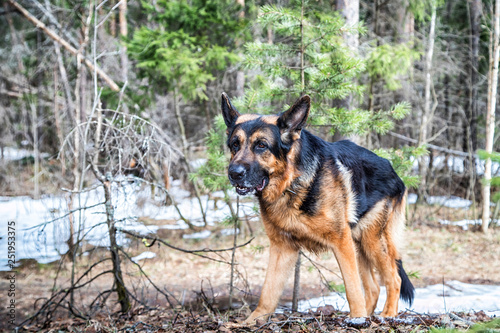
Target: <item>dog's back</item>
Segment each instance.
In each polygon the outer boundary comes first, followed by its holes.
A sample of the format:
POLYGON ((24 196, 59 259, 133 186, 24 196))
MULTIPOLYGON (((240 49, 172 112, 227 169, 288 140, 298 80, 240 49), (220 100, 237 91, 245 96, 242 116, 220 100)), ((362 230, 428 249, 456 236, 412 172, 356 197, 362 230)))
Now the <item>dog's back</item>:
MULTIPOLYGON (((332 143, 323 140, 304 130, 301 135, 302 145, 302 155, 305 157, 302 163, 310 165, 313 158, 305 156, 313 154, 324 163, 329 163, 334 172, 348 172, 350 176, 351 187, 356 201, 356 208, 355 221, 348 221, 353 224, 362 217, 378 202, 384 198, 394 198, 401 201, 406 191, 404 183, 396 173, 388 160, 377 155, 371 151, 360 146, 348 140, 344 140, 332 143)), ((304 166, 305 169, 309 167, 304 166)))

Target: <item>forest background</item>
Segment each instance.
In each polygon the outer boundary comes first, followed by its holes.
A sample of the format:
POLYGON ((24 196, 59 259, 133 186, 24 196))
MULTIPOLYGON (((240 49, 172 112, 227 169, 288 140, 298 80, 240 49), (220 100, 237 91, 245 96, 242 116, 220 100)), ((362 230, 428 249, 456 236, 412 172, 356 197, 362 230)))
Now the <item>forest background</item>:
MULTIPOLYGON (((256 202, 234 196, 225 176, 227 161, 223 122, 219 116, 221 93, 226 91, 240 112, 278 113, 304 94, 310 95, 314 104, 307 129, 329 141, 349 139, 389 159, 418 202, 408 212, 408 227, 436 223, 431 198, 456 196, 472 202, 469 210, 451 214, 475 225, 471 230, 496 233, 499 210, 499 126, 497 104, 499 4, 494 1, 469 0, 318 1, 180 0, 135 1, 125 0, 74 1, 70 0, 4 0, 0 9, 0 180, 3 201, 26 195, 35 200, 53 195, 63 197, 65 205, 55 219, 43 221, 36 231, 57 220, 65 247, 59 264, 50 267, 66 278, 34 312, 46 328, 54 314, 65 309, 74 317, 89 321, 95 304, 78 305, 73 292, 97 282, 100 274, 112 276, 112 288, 97 290, 95 300, 117 302, 122 313, 144 302, 125 282, 132 277, 122 275, 122 265, 130 264, 123 237, 148 247, 158 241, 189 253, 200 254, 174 232, 166 235, 134 233, 119 223, 133 220, 148 224, 157 223, 149 216, 129 216, 119 219, 118 188, 127 182, 138 182, 137 192, 148 190, 149 199, 157 205, 176 208, 168 220, 181 221, 190 233, 214 229, 211 211, 224 204, 228 211, 215 222, 234 228, 227 262, 232 266, 228 293, 230 308, 238 275, 234 267, 239 234, 249 239, 261 225, 248 220, 257 216, 255 209, 240 209, 240 204, 256 202), (81 196, 96 189, 103 192, 99 205, 107 231, 106 251, 95 258, 82 256, 95 248, 87 238, 83 211, 94 207, 80 204, 81 196), (193 218, 181 209, 175 191, 187 192, 200 216, 193 218), (11 157, 21 151, 28 152, 17 158, 11 157), (215 193, 221 193, 210 208, 215 193)), ((175 297, 154 285, 148 274, 138 265, 139 274, 162 292, 173 309, 175 297)), ((204 244, 209 249, 225 243, 217 239, 204 244)))

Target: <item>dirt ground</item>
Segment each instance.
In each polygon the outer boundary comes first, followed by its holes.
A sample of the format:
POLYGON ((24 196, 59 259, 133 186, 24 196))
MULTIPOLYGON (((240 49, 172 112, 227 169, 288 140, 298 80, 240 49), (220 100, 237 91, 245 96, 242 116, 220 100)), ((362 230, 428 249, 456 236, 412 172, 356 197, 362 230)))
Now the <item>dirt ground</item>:
MULTIPOLYGON (((230 265, 174 250, 158 243, 147 249, 141 241, 133 240, 127 251, 131 257, 146 251, 157 253, 156 258, 140 261, 143 273, 132 263, 125 260, 123 269, 126 282, 137 300, 146 303, 142 305, 134 301, 134 311, 151 307, 169 308, 169 303, 177 309, 184 308, 222 314, 228 307, 229 284, 231 277, 230 265), (163 293, 158 292, 145 277, 144 272, 163 293)), ((415 286, 419 287, 451 280, 481 284, 500 284, 500 228, 492 228, 488 235, 472 230, 465 231, 458 227, 441 226, 431 221, 425 224, 419 223, 406 229, 403 257, 404 266, 415 286)), ((70 284, 72 264, 65 262, 60 268, 58 264, 41 265, 27 260, 16 275, 16 323, 20 323, 29 316, 34 314, 51 294, 51 290, 57 290, 70 284), (54 289, 54 280, 57 275, 57 283, 54 289)), ((235 317, 244 317, 256 303, 266 272, 269 243, 258 221, 251 226, 254 232, 252 243, 235 251, 236 272, 235 277, 235 305, 241 309, 231 313, 235 317)), ((330 293, 326 282, 338 289, 342 290, 342 282, 336 261, 332 253, 314 254, 307 253, 302 260, 300 298, 305 299, 330 293)), ((176 246, 192 250, 228 248, 232 247, 233 236, 218 236, 203 240, 189 240, 181 238, 184 231, 162 231, 161 238, 176 246)), ((74 302, 83 311, 99 292, 112 287, 112 276, 108 274, 74 292, 74 302)), ((75 276, 81 275, 89 266, 89 262, 95 262, 108 254, 102 249, 96 249, 89 255, 83 256, 78 263, 75 276)), ((108 314, 108 318, 118 310, 112 296, 106 305, 95 312, 96 318, 108 314)), ((216 253, 200 253, 220 261, 231 262, 231 251, 216 253)), ((291 301, 293 279, 289 278, 282 300, 282 304, 291 301)), ((81 280, 88 281, 90 277, 110 268, 110 262, 98 265, 93 272, 81 280)), ((0 285, 3 300, 9 285, 6 273, 1 272, 0 285)), ((238 244, 244 243, 251 238, 247 230, 245 235, 239 235, 238 244)), ((59 325, 66 320, 71 324, 75 319, 64 318, 64 314, 60 314, 59 325)), ((0 315, 6 314, 2 308, 0 315)), ((157 223, 164 224, 165 220, 157 223)))

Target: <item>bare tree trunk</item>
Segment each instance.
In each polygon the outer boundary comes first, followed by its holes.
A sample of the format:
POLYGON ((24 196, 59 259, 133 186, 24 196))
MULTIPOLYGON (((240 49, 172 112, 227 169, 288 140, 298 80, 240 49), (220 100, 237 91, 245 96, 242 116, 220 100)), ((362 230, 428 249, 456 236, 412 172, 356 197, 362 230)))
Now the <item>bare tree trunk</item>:
POLYGON ((239 197, 237 197, 237 207, 236 214, 233 210, 230 200, 227 200, 226 202, 230 208, 232 217, 233 218, 234 228, 233 246, 231 260, 231 270, 230 281, 229 302, 229 309, 231 309, 233 304, 232 303, 233 299, 234 287, 234 279, 235 261, 235 257, 237 242, 238 231, 239 219, 239 197))
MULTIPOLYGON (((122 38, 126 38, 128 34, 127 13, 127 0, 121 0, 119 7, 119 15, 120 35, 122 38)), ((120 57, 122 76, 122 82, 128 82, 128 71, 129 67, 128 63, 127 48, 126 46, 122 41, 121 46, 120 57)), ((122 103, 123 113, 128 113, 129 111, 127 103, 122 103)))
MULTIPOLYGON (((122 38, 127 37, 128 33, 127 18, 126 20, 127 10, 127 0, 121 0, 119 7, 119 17, 120 31, 120 35, 122 38)), ((120 60, 121 58, 122 79, 124 82, 127 80, 128 72, 128 63, 127 52, 126 54, 127 49, 125 45, 122 45, 121 55, 120 60)))
MULTIPOLYGON (((301 85, 301 97, 305 92, 305 71, 304 54, 305 50, 304 45, 304 35, 303 31, 304 15, 304 0, 302 0, 301 7, 300 36, 301 34, 300 59, 301 85)), ((300 277, 301 257, 301 253, 299 252, 295 267, 294 276, 293 290, 292 299, 292 311, 298 311, 298 301, 300 289, 300 277)))
POLYGON ((67 75, 66 68, 65 68, 62 56, 60 49, 60 44, 54 41, 54 47, 57 58, 58 65, 61 76, 62 81, 65 95, 68 108, 68 114, 72 115, 74 111, 75 108, 73 100, 73 97, 71 93, 71 89, 67 75))
MULTIPOLYGON (((499 54, 500 24, 500 0, 495 0, 494 27, 493 35, 490 39, 490 59, 488 85, 488 104, 486 118, 486 143, 485 148, 486 152, 491 154, 493 149, 495 126, 495 116, 498 80, 499 66, 499 54)), ((485 166, 483 192, 482 232, 487 232, 490 219, 490 192, 491 188, 490 183, 492 176, 492 163, 491 158, 487 158, 485 162, 485 166)))
POLYGON ((465 160, 466 169, 469 174, 467 190, 474 203, 476 201, 477 185, 477 171, 475 166, 476 162, 475 154, 478 147, 478 137, 477 133, 479 109, 478 102, 478 96, 479 74, 478 70, 479 62, 480 39, 481 7, 481 0, 473 0, 467 2, 469 18, 470 34, 469 41, 470 51, 468 55, 469 60, 467 64, 467 70, 468 78, 466 88, 467 93, 466 106, 467 134, 464 141, 464 149, 469 152, 470 157, 465 160))
MULTIPOLYGON (((336 0, 336 10, 339 11, 344 18, 347 26, 350 27, 358 25, 359 21, 359 0, 336 0)), ((357 33, 344 33, 343 37, 346 45, 353 51, 351 52, 357 53, 359 45, 359 38, 357 33)))
POLYGON ((297 310, 298 312, 298 302, 300 290, 300 277, 301 257, 301 253, 300 251, 295 265, 294 278, 293 292, 292 299, 292 311, 296 312, 297 310))
POLYGON ((274 41, 274 33, 272 29, 271 25, 269 25, 267 31, 267 43, 270 45, 272 45, 274 41))
MULTIPOLYGON (((59 104, 57 100, 58 95, 57 95, 59 83, 58 72, 58 66, 54 65, 53 73, 54 81, 54 106, 53 104, 54 112, 54 116, 56 132, 59 142, 60 147, 62 147, 64 140, 64 136, 62 126, 60 111, 59 104)), ((62 178, 64 181, 66 170, 66 166, 65 155, 61 153, 60 157, 61 163, 61 170, 62 178)))
POLYGON ((111 180, 111 173, 104 175, 98 170, 96 165, 92 164, 92 170, 97 179, 100 181, 103 186, 105 199, 106 222, 108 227, 108 233, 110 241, 110 249, 113 266, 114 285, 113 289, 116 290, 118 297, 118 301, 121 307, 121 312, 124 313, 129 311, 131 307, 130 298, 123 279, 123 275, 121 269, 121 261, 119 255, 119 251, 116 236, 117 231, 114 218, 114 208, 112 203, 111 180))
POLYGON ((480 29, 481 11, 481 0, 472 0, 469 5, 470 17, 470 62, 469 75, 470 79, 469 84, 469 98, 468 105, 469 121, 472 150, 474 153, 477 149, 478 142, 477 135, 478 104, 478 90, 479 72, 478 74, 479 56, 480 29))
POLYGON ((174 88, 173 96, 174 104, 174 109, 175 115, 179 128, 181 139, 182 150, 186 160, 189 160, 189 156, 188 151, 189 151, 188 146, 184 123, 181 116, 180 109, 178 101, 178 97, 177 90, 178 89, 174 88))
MULTIPOLYGON (((237 71, 236 76, 236 95, 239 96, 243 96, 244 94, 245 76, 244 71, 240 69, 240 70, 237 71)), ((245 15, 245 0, 236 0, 237 3, 242 6, 242 10, 239 14, 239 19, 244 19, 245 15)), ((240 47, 242 43, 241 39, 240 39, 236 41, 236 47, 240 47)), ((240 55, 241 57, 241 52, 240 55)))
MULTIPOLYGON (((20 43, 18 36, 16 32, 14 24, 11 16, 9 11, 8 4, 4 2, 4 10, 11 34, 12 42, 13 45, 19 45, 20 43)), ((20 52, 16 52, 15 54, 18 64, 19 71, 23 74, 25 70, 22 58, 19 53, 20 52)))
POLYGON ((428 37, 428 48, 426 53, 425 62, 425 80, 424 103, 424 107, 420 126, 419 141, 419 145, 426 143, 428 138, 428 124, 430 121, 429 117, 431 113, 431 94, 432 76, 431 72, 435 38, 436 9, 435 3, 433 3, 431 16, 429 36, 428 37))
MULTIPOLYGON (((110 16, 110 34, 112 37, 116 37, 116 16, 115 11, 113 11, 110 16)), ((110 6, 112 9, 115 5, 116 0, 111 0, 110 2, 110 6)))
POLYGON ((400 43, 405 43, 409 41, 413 40, 414 34, 414 22, 415 22, 413 13, 408 9, 407 1, 403 0, 398 2, 398 6, 397 13, 398 19, 397 32, 398 36, 397 41, 400 43))
MULTIPOLYGON (((335 9, 339 12, 345 20, 345 22, 348 27, 352 27, 358 25, 359 21, 359 0, 335 0, 335 9)), ((347 32, 343 34, 344 43, 350 50, 352 54, 357 54, 359 46, 359 37, 357 32, 351 33, 347 32)), ((334 100, 333 105, 336 107, 343 108, 347 110, 355 108, 353 96, 350 95, 342 99, 334 100)), ((351 135, 348 139, 358 144, 362 144, 362 138, 357 135, 351 135)), ((345 138, 338 132, 335 138, 337 140, 345 138)))
POLYGON ((110 241, 110 249, 113 265, 114 282, 118 298, 121 308, 121 312, 124 313, 128 312, 131 307, 129 296, 125 286, 121 269, 121 265, 116 238, 117 231, 115 226, 114 215, 114 208, 112 204, 111 189, 111 181, 104 181, 103 185, 105 196, 105 201, 107 222, 110 241))
MULTIPOLYGON (((373 22, 373 31, 375 35, 377 47, 380 46, 379 33, 379 26, 378 21, 379 23, 380 8, 378 0, 373 1, 373 13, 374 17, 373 22)), ((375 78, 371 77, 369 81, 368 96, 368 110, 373 113, 374 110, 375 99, 374 92, 375 78)), ((361 138, 358 138, 357 143, 364 146, 369 149, 372 149, 372 138, 371 133, 367 133, 366 136, 365 142, 362 142, 361 138)), ((341 137, 336 138, 341 140, 341 137)))
MULTIPOLYGON (((191 173, 191 167, 189 163, 189 149, 185 129, 184 123, 182 119, 178 102, 177 97, 178 99, 177 92, 177 88, 174 88, 173 98, 174 100, 174 109, 175 115, 179 128, 181 137, 182 151, 184 155, 185 165, 187 169, 188 173, 191 173)), ((206 218, 206 213, 203 207, 201 200, 201 195, 195 179, 192 183, 194 188, 196 197, 199 204, 205 227, 207 223, 206 218)), ((190 222, 188 224, 190 228, 195 228, 190 222)))
MULTIPOLYGON (((43 111, 41 102, 42 98, 41 93, 42 82, 42 78, 39 74, 38 81, 37 79, 39 88, 37 91, 37 105, 30 103, 31 111, 31 120, 33 139, 34 163, 33 177, 34 185, 34 194, 33 192, 34 199, 38 199, 40 195, 39 185, 40 163, 39 139, 38 130, 38 114, 42 114, 43 111)), ((37 50, 41 49, 42 44, 41 37, 41 32, 37 30, 37 50)), ((37 62, 38 67, 42 66, 41 65, 40 59, 38 59, 37 62)))
POLYGON ((33 195, 34 199, 38 199, 40 194, 39 187, 40 160, 39 147, 38 127, 37 106, 29 102, 31 110, 31 121, 33 137, 34 164, 33 176, 34 186, 34 190, 33 195))
MULTIPOLYGON (((428 139, 428 126, 432 118, 431 94, 432 76, 432 63, 434 47, 435 37, 436 11, 436 4, 434 0, 432 3, 430 27, 428 38, 428 46, 425 58, 425 79, 424 102, 424 107, 422 111, 422 115, 420 124, 418 146, 426 144, 428 139)), ((423 199, 426 193, 426 188, 427 184, 426 179, 428 169, 423 157, 419 160, 419 173, 421 180, 419 188, 419 200, 423 199)))

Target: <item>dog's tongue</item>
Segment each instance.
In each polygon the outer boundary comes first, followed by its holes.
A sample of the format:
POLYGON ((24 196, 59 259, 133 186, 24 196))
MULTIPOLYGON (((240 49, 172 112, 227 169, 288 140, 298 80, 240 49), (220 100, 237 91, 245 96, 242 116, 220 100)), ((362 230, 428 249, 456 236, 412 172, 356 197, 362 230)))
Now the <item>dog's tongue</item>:
POLYGON ((264 180, 263 178, 262 183, 261 185, 256 187, 256 190, 260 192, 261 191, 262 191, 265 186, 265 178, 264 180))

